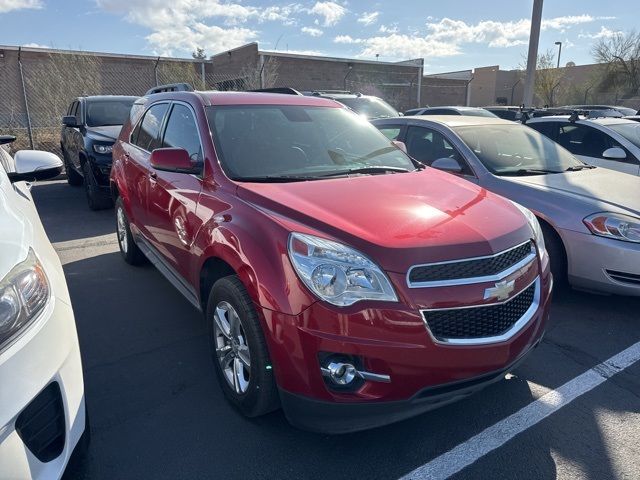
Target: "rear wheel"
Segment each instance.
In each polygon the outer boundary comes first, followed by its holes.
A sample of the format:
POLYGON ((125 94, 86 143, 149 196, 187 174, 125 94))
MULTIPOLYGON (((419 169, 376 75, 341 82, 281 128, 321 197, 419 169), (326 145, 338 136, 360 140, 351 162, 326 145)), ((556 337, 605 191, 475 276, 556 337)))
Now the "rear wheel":
POLYGON ((85 191, 88 204, 91 210, 98 210, 110 208, 114 205, 109 194, 101 190, 97 183, 91 170, 91 167, 88 161, 85 161, 83 165, 83 170, 85 191))
POLYGON ((226 398, 247 417, 255 417, 271 412, 279 407, 278 394, 266 343, 257 314, 248 293, 236 275, 232 275, 218 280, 212 288, 207 307, 207 317, 213 361, 220 385, 226 398))
POLYGON ((146 258, 135 242, 132 235, 121 196, 117 198, 115 206, 116 210, 116 229, 118 242, 121 254, 126 263, 133 265, 139 265, 145 262, 146 258))

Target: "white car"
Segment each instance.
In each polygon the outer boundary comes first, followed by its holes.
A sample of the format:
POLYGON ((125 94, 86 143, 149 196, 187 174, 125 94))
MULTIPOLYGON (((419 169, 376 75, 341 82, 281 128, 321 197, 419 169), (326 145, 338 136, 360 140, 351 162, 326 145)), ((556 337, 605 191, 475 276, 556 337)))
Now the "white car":
MULTIPOLYGON (((61 263, 45 233, 30 193, 29 181, 51 178, 62 170, 62 161, 54 154, 38 151, 18 151, 13 158, 0 147, 0 479, 56 479, 61 477, 76 446, 86 447, 88 432, 84 434, 86 417, 82 366, 74 316, 61 263)), ((0 143, 8 143, 12 138, 0 137, 0 143)))
POLYGON ((555 141, 585 162, 597 166, 635 175, 640 175, 640 124, 630 119, 607 117, 591 119, 580 118, 574 121, 570 116, 558 116, 538 117, 527 121, 527 125, 555 141))

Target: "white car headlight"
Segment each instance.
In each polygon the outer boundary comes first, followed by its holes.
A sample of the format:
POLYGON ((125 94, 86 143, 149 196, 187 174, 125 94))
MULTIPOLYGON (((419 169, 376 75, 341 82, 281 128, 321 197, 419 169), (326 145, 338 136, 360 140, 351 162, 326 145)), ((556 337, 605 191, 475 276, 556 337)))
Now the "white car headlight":
POLYGON ((640 243, 640 218, 630 216, 622 214, 603 212, 593 214, 587 217, 583 221, 584 223, 594 235, 616 239, 629 242, 640 243))
POLYGON ((362 300, 397 301, 397 296, 389 280, 383 271, 373 262, 363 254, 349 247, 333 241, 306 234, 292 233, 289 238, 288 253, 295 270, 305 285, 320 299, 337 306, 348 306, 362 300))
POLYGON ((95 152, 101 154, 108 154, 112 152, 113 146, 111 145, 98 144, 94 144, 93 147, 95 152))
POLYGON ((46 275, 42 266, 32 250, 30 249, 27 258, 12 269, 0 282, 0 348, 19 332, 32 322, 45 307, 50 297, 50 288, 46 275))
POLYGON ((539 256, 541 259, 546 252, 546 248, 543 233, 541 229, 540 224, 535 214, 528 209, 521 205, 515 202, 513 202, 516 207, 524 214, 527 219, 531 229, 533 233, 533 238, 537 246, 539 256))

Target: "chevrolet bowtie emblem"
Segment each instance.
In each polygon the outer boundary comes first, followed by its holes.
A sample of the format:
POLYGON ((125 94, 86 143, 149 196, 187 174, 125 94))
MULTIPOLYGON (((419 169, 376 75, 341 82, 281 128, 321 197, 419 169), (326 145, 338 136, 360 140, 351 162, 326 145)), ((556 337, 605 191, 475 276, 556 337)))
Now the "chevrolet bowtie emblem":
POLYGON ((504 280, 496 283, 494 287, 486 288, 484 294, 484 299, 486 300, 491 298, 495 298, 499 300, 505 300, 509 298, 510 293, 514 290, 515 286, 515 280, 508 281, 504 280))

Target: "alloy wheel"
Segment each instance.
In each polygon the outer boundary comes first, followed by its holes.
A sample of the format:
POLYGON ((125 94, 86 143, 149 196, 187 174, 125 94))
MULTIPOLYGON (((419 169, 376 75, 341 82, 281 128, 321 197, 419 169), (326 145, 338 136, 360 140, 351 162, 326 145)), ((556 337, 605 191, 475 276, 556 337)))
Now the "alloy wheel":
POLYGON ((128 251, 128 238, 127 234, 126 219, 122 207, 119 207, 116 214, 117 218, 117 231, 118 239, 120 246, 125 255, 128 251))
POLYGON ((226 380, 235 393, 240 395, 246 393, 250 383, 251 363, 250 349, 238 314, 232 305, 225 301, 221 301, 216 307, 214 313, 214 338, 217 357, 226 380))

